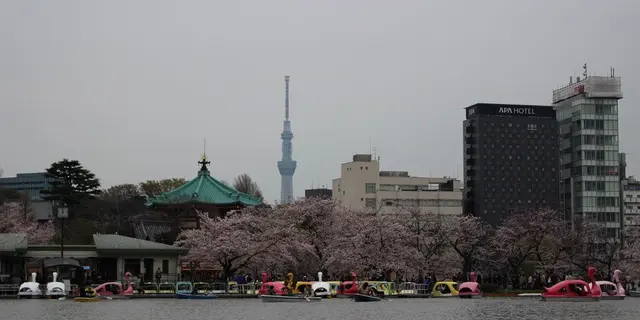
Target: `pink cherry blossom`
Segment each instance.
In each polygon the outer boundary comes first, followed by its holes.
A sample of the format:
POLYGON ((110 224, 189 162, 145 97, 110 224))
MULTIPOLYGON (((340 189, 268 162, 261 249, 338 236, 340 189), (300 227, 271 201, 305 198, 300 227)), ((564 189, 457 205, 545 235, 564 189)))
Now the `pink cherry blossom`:
POLYGON ((412 208, 408 208, 400 210, 396 213, 398 217, 406 227, 408 232, 407 237, 407 242, 416 248, 426 261, 436 257, 444 246, 447 244, 447 239, 441 234, 444 230, 444 216, 433 214, 424 214, 412 208))
POLYGON ((418 250, 409 243, 407 226, 395 215, 378 214, 365 210, 345 210, 337 219, 336 229, 338 229, 334 240, 328 247, 328 255, 327 264, 335 271, 343 274, 352 271, 367 277, 374 277, 386 274, 392 271, 411 272, 420 269, 423 261, 422 256, 418 250))
POLYGON ((294 226, 289 224, 281 218, 276 210, 264 207, 257 208, 246 208, 237 212, 231 212, 224 218, 212 218, 206 213, 199 213, 201 229, 182 230, 175 244, 189 249, 189 253, 184 259, 190 261, 205 261, 219 265, 222 270, 227 277, 244 268, 254 261, 266 256, 284 263, 291 263, 296 261, 293 251, 288 249, 303 250, 309 246, 300 242, 294 226))
POLYGON ((35 244, 40 244, 47 243, 52 240, 55 234, 55 228, 51 222, 38 222, 32 212, 26 211, 17 203, 6 203, 1 205, 0 206, 0 233, 23 233, 27 235, 28 243, 35 244))
POLYGON ((464 261, 458 253, 451 246, 443 246, 439 251, 428 260, 423 271, 429 274, 435 275, 437 279, 453 279, 454 276, 462 272, 462 268, 464 264, 464 261))
POLYGON ((447 245, 459 255, 463 262, 463 271, 468 272, 473 271, 475 265, 484 263, 489 256, 487 249, 490 235, 490 226, 479 218, 473 216, 463 215, 461 216, 442 216, 442 231, 441 235, 446 239, 447 245))
POLYGON ((305 258, 318 260, 313 263, 319 267, 327 267, 328 246, 335 240, 336 234, 340 228, 337 224, 341 223, 341 218, 345 210, 339 206, 337 202, 331 200, 318 198, 312 198, 294 202, 294 203, 281 206, 276 210, 279 217, 294 226, 297 231, 304 241, 310 245, 313 251, 313 255, 305 258))
POLYGON ((533 262, 537 269, 572 268, 585 269, 593 265, 604 271, 619 266, 630 273, 640 273, 640 269, 625 261, 640 261, 640 237, 630 232, 626 237, 628 246, 622 251, 619 242, 606 240, 601 224, 577 222, 573 231, 560 213, 546 209, 517 212, 494 230, 478 217, 422 214, 405 208, 399 208, 397 212, 384 214, 371 211, 347 208, 334 201, 315 198, 273 207, 253 207, 230 213, 224 218, 211 218, 206 214, 200 214, 201 230, 184 230, 176 243, 190 249, 187 260, 214 262, 228 275, 241 271, 265 271, 277 280, 289 272, 310 275, 322 270, 327 277, 355 272, 361 277, 370 278, 395 273, 407 277, 422 275, 426 272, 435 274, 439 278, 450 278, 462 271, 497 271, 509 266, 512 274, 519 272, 522 265, 533 262))
POLYGON ((575 266, 584 270, 591 266, 596 266, 606 274, 612 274, 613 270, 621 263, 623 258, 622 245, 618 237, 613 237, 607 234, 604 224, 592 221, 585 220, 575 222, 573 228, 571 235, 570 248, 567 252, 570 262, 575 266))
POLYGON ((626 274, 635 278, 640 278, 640 226, 640 219, 635 219, 637 220, 630 224, 626 229, 624 240, 624 246, 620 253, 623 257, 623 260, 620 265, 620 269, 626 274))
POLYGON ((497 265, 508 265, 512 272, 518 273, 522 264, 528 261, 536 261, 538 268, 548 268, 556 264, 562 257, 564 251, 563 242, 570 227, 565 220, 561 212, 548 209, 528 210, 514 213, 497 228, 491 240, 491 247, 495 255, 497 265))

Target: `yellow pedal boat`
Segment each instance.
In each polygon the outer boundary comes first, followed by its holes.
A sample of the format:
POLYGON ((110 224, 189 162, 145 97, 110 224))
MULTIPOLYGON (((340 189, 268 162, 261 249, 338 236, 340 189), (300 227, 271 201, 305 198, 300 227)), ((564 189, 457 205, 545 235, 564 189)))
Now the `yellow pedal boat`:
POLYGON ((99 302, 101 299, 97 297, 75 297, 74 300, 76 302, 99 302))

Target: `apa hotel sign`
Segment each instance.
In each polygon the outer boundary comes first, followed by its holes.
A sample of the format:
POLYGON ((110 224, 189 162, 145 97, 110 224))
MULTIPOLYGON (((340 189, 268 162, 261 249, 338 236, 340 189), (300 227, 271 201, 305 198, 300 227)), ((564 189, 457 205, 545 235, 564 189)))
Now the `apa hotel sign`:
POLYGON ((498 116, 521 117, 532 117, 555 118, 555 110, 550 106, 524 105, 514 105, 496 104, 480 103, 466 108, 466 118, 468 119, 480 116, 498 116))
POLYGON ((502 107, 499 107, 498 112, 498 114, 505 114, 530 115, 535 115, 535 109, 530 107, 511 107, 506 106, 502 107))

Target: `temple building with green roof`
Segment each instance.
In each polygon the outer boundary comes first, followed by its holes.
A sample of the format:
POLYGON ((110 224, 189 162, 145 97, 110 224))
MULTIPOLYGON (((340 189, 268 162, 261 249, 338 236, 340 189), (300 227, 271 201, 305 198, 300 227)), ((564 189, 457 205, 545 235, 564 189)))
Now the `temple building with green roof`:
POLYGON ((197 176, 183 185, 175 189, 154 197, 147 198, 147 206, 152 209, 169 213, 180 220, 179 228, 199 228, 199 220, 197 216, 197 211, 206 212, 211 216, 224 216, 229 210, 237 210, 249 206, 256 206, 262 204, 262 200, 245 193, 239 191, 223 183, 211 176, 207 167, 210 163, 205 154, 199 162, 201 166, 197 176))

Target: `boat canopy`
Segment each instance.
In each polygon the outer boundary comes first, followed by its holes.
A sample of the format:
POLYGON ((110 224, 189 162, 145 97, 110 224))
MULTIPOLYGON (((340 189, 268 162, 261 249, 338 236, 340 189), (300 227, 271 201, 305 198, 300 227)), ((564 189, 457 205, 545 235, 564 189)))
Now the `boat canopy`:
POLYGON ((191 291, 192 289, 192 284, 189 282, 177 282, 176 285, 176 290, 181 291, 191 291))
POLYGON ((45 259, 43 263, 45 269, 47 268, 61 266, 68 266, 80 268, 83 267, 76 260, 68 258, 48 258, 50 259, 45 259))

